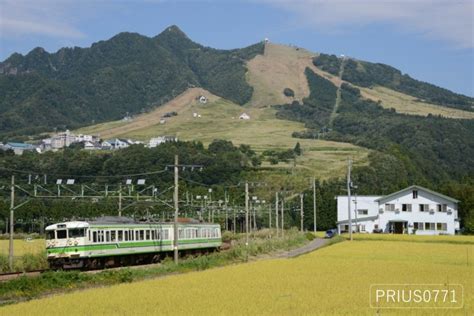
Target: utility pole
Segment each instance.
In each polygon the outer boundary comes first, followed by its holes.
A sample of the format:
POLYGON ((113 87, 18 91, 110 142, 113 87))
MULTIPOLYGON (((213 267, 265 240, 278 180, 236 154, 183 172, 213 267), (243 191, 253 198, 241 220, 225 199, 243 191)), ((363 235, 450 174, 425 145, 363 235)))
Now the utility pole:
POLYGON ((302 233, 304 229, 304 196, 304 194, 303 193, 301 194, 300 195, 300 229, 302 233))
POLYGON ((248 183, 246 180, 245 185, 245 217, 246 235, 246 246, 248 246, 249 240, 249 226, 248 228, 249 222, 249 196, 248 187, 248 183))
POLYGON ((279 209, 279 197, 278 192, 275 192, 275 199, 276 197, 275 204, 275 209, 276 227, 276 231, 278 237, 279 231, 279 215, 278 217, 279 209))
POLYGON ((225 219, 226 217, 225 229, 226 231, 230 230, 228 228, 228 202, 227 191, 223 192, 225 193, 225 200, 224 198, 225 206, 225 211, 226 215, 225 219))
POLYGON ((174 260, 175 264, 178 264, 178 206, 178 191, 179 187, 178 186, 178 177, 179 179, 178 170, 178 155, 175 155, 174 172, 174 206, 175 210, 174 219, 174 260))
POLYGON ((235 207, 235 203, 233 203, 232 211, 233 213, 233 232, 235 235, 236 231, 236 218, 235 207))
POLYGON ((14 175, 12 175, 11 182, 11 191, 10 212, 10 224, 9 245, 9 267, 10 271, 13 271, 13 258, 14 254, 13 249, 13 244, 14 224, 14 208, 15 188, 15 180, 14 175))
POLYGON ((122 186, 120 183, 119 188, 119 210, 118 214, 120 218, 122 215, 122 186))
POLYGON ((357 192, 358 191, 354 192, 354 196, 355 212, 356 229, 357 234, 359 232, 359 228, 358 219, 357 220, 358 215, 357 212, 358 214, 357 201, 357 192))
POLYGON ((282 195, 281 206, 281 222, 282 238, 284 234, 284 208, 285 204, 284 206, 285 201, 283 196, 282 195))
POLYGON ((272 218, 271 213, 272 215, 272 210, 271 205, 273 204, 269 203, 268 206, 269 204, 269 229, 273 228, 272 227, 272 218))
POLYGON ((349 231, 349 236, 351 241, 353 240, 352 231, 352 224, 351 205, 351 190, 350 192, 351 186, 351 174, 352 160, 353 159, 349 158, 348 163, 347 183, 348 201, 348 211, 349 231))
POLYGON ((314 224, 314 233, 318 232, 317 231, 317 221, 316 212, 317 208, 316 201, 316 184, 315 177, 313 177, 313 208, 314 224))

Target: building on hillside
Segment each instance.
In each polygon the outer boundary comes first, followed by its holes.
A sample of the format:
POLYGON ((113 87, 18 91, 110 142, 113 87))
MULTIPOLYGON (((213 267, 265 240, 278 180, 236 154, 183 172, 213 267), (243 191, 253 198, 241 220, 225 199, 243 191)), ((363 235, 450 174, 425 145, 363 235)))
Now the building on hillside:
POLYGON ((56 134, 52 137, 51 138, 51 147, 53 150, 62 148, 67 147, 73 143, 77 142, 76 138, 77 137, 68 130, 64 131, 66 132, 56 134))
POLYGON ((114 150, 117 149, 121 149, 129 147, 131 145, 128 140, 124 139, 114 138, 116 139, 110 139, 106 141, 112 147, 110 148, 114 150))
POLYGON ((95 142, 99 141, 99 137, 94 135, 90 135, 80 134, 75 136, 75 142, 95 142))
MULTIPOLYGON (((455 199, 419 186, 413 185, 397 192, 384 196, 351 196, 352 231, 371 233, 374 232, 403 234, 432 235, 448 234, 453 235, 460 229, 457 204, 459 201, 455 199)), ((339 232, 345 232, 349 231, 348 211, 348 196, 337 196, 337 226, 339 232)))
POLYGON ((3 150, 7 150, 11 149, 17 155, 21 155, 26 151, 34 151, 36 150, 36 146, 30 144, 13 142, 7 142, 6 144, 2 146, 3 148, 3 150))
POLYGON ((101 150, 103 148, 101 143, 96 141, 83 141, 84 146, 84 150, 101 150))
POLYGON ((249 120, 250 118, 250 116, 246 113, 242 113, 239 117, 239 119, 245 120, 249 120))
POLYGON ((104 150, 112 150, 112 145, 107 141, 103 141, 101 144, 101 149, 104 150))
POLYGON ((174 136, 158 136, 160 137, 151 138, 149 141, 148 147, 151 148, 157 147, 159 145, 166 142, 177 142, 178 140, 178 138, 174 136))
POLYGON ((199 102, 202 104, 206 104, 208 101, 207 97, 203 95, 202 94, 199 98, 199 102))

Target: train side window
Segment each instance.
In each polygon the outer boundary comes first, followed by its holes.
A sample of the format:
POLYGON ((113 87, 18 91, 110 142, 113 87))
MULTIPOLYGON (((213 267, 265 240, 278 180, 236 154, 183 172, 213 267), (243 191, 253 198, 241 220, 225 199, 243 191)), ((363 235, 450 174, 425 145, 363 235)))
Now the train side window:
POLYGON ((150 230, 147 230, 145 231, 146 235, 146 240, 150 240, 150 230))
POLYGON ((107 239, 104 241, 109 242, 110 242, 110 231, 106 231, 105 233, 106 237, 105 239, 107 239))
POLYGON ((92 231, 88 230, 88 240, 91 241, 91 232, 92 231))
POLYGON ((140 230, 139 232, 140 240, 144 240, 145 239, 144 236, 145 238, 144 230, 140 230))
POLYGON ((151 230, 151 238, 152 240, 156 240, 156 231, 155 230, 151 230))
POLYGON ((129 236, 128 232, 129 233, 126 229, 124 232, 124 240, 127 241, 130 239, 128 238, 129 236))
POLYGON ((85 230, 82 228, 72 228, 74 229, 69 229, 68 234, 70 239, 71 238, 77 238, 84 237, 85 235, 85 230))
POLYGON ((95 244, 97 241, 97 232, 95 231, 93 231, 93 240, 92 240, 95 244))
POLYGON ((98 242, 103 242, 104 240, 104 231, 100 230, 99 232, 98 230, 98 242))
POLYGON ((50 240, 55 239, 55 231, 53 230, 48 231, 46 232, 47 236, 47 240, 48 239, 50 240))
POLYGON ((169 239, 169 231, 168 229, 164 229, 163 231, 162 229, 162 239, 167 240, 169 239))
POLYGON ((118 240, 120 243, 123 239, 123 232, 122 230, 118 230, 117 233, 118 240))
POLYGON ((58 230, 56 231, 57 237, 57 239, 66 239, 67 237, 67 230, 58 230))
POLYGON ((129 232, 129 240, 132 241, 134 240, 134 232, 135 231, 131 230, 129 232))
POLYGON ((116 232, 117 231, 113 230, 111 232, 111 240, 112 242, 116 242, 117 241, 116 238, 116 232))

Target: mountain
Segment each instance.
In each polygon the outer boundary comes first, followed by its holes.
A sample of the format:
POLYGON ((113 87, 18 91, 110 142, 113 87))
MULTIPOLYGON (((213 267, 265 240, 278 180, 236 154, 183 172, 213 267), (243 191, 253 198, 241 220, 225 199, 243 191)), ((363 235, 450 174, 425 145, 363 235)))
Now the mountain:
POLYGON ((238 104, 243 104, 251 98, 253 89, 245 80, 246 61, 263 52, 263 42, 242 49, 222 50, 208 48, 193 42, 177 26, 171 26, 155 37, 151 38, 134 33, 121 33, 108 40, 95 43, 89 48, 63 48, 52 55, 41 48, 36 48, 25 56, 14 54, 0 64, 0 134, 9 135, 32 134, 53 129, 73 128, 90 124, 118 119, 128 114, 134 114, 147 111, 172 99, 190 87, 199 86, 238 104))

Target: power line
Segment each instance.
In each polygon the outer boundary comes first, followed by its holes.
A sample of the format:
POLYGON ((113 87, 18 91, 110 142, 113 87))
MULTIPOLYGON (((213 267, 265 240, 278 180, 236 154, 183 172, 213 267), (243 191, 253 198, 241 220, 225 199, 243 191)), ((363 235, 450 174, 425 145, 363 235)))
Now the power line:
POLYGON ((17 173, 26 174, 32 174, 43 175, 43 174, 59 176, 63 177, 80 178, 114 178, 129 177, 149 175, 159 174, 167 172, 170 170, 166 169, 153 171, 141 173, 132 174, 112 175, 106 176, 108 175, 77 175, 57 173, 44 172, 30 171, 20 170, 9 168, 4 167, 0 167, 0 170, 3 170, 17 173))

